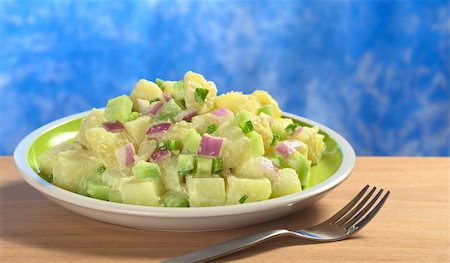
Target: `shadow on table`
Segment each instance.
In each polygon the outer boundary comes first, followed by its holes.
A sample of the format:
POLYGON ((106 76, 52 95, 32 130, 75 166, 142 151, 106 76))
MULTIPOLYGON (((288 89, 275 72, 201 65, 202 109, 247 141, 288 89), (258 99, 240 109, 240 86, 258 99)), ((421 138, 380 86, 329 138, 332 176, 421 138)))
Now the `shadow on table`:
MULTIPOLYGON (((0 189, 1 237, 4 241, 21 245, 52 250, 80 255, 91 255, 99 257, 122 257, 140 259, 163 259, 195 251, 233 238, 266 230, 282 228, 297 229, 313 225, 331 215, 325 213, 325 209, 319 205, 313 206, 291 215, 272 221, 238 229, 222 231, 187 233, 151 231, 128 228, 100 222, 81 216, 52 203, 25 182, 6 185, 0 189)), ((238 259, 281 247, 311 244, 308 242, 288 237, 274 239, 235 255, 231 255, 224 259, 238 259)))

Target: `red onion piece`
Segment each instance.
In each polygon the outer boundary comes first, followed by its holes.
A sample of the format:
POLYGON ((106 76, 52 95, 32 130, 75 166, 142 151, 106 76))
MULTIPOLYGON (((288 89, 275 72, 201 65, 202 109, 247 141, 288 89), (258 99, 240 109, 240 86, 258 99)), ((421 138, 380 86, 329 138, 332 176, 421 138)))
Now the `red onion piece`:
POLYGON ((153 106, 151 108, 149 111, 149 113, 151 116, 155 116, 158 115, 164 105, 164 103, 163 102, 159 102, 157 103, 153 106))
POLYGON ((172 124, 173 123, 167 122, 165 123, 161 123, 153 125, 148 129, 146 133, 149 139, 150 138, 158 138, 165 134, 171 128, 172 124))
POLYGON ((151 160, 152 160, 157 163, 158 163, 164 160, 165 159, 169 158, 171 156, 171 152, 168 150, 155 150, 151 156, 151 160))
POLYGON ((168 102, 171 98, 170 94, 168 93, 162 92, 164 93, 161 93, 160 97, 161 101, 166 102, 168 102))
POLYGON ((112 133, 120 132, 124 130, 124 127, 122 123, 117 121, 115 122, 105 122, 102 124, 105 129, 109 132, 114 132, 112 133))
POLYGON ((133 165, 135 161, 135 152, 134 147, 132 143, 128 144, 115 150, 116 159, 117 159, 120 168, 125 168, 133 165))
POLYGON ((277 168, 272 161, 267 158, 262 156, 261 158, 260 156, 260 160, 257 160, 259 164, 261 171, 269 180, 273 181, 279 176, 279 172, 277 168))
POLYGON ((139 112, 143 114, 144 115, 148 115, 150 111, 150 102, 148 100, 138 99, 137 100, 138 108, 139 112))
POLYGON ((188 109, 184 111, 175 116, 174 119, 175 121, 179 121, 183 120, 187 121, 191 121, 192 118, 197 115, 197 111, 194 109, 188 109))
POLYGON ((221 117, 231 115, 233 115, 233 112, 225 108, 219 108, 215 110, 210 113, 216 116, 221 117))
POLYGON ((200 145, 198 152, 198 155, 215 157, 219 157, 221 154, 222 147, 224 143, 225 140, 223 138, 215 137, 211 136, 205 133, 202 137, 200 145))
POLYGON ((294 147, 287 141, 283 141, 279 143, 278 144, 275 148, 275 151, 280 154, 285 158, 289 156, 296 151, 295 147, 294 147))

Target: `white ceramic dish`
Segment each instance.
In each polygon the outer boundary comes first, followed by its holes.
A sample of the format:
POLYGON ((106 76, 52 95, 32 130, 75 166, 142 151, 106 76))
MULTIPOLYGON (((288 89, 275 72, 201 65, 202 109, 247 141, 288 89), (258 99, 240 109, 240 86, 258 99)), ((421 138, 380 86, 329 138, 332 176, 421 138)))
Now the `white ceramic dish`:
MULTIPOLYGON (((52 201, 76 213, 101 221, 135 228, 170 231, 203 231, 227 229, 241 227, 266 221, 285 216, 313 204, 334 188, 344 181, 350 175, 356 160, 354 151, 349 143, 339 134, 319 123, 291 114, 285 113, 284 116, 309 124, 318 126, 320 130, 329 135, 337 144, 342 153, 342 163, 336 172, 323 182, 299 193, 264 201, 240 205, 196 208, 173 208, 140 206, 103 201, 76 194, 58 187, 41 178, 32 168, 28 160, 28 154, 33 143, 40 135, 58 126, 87 115, 88 111, 60 119, 46 125, 32 132, 21 141, 14 152, 14 157, 17 169, 27 183, 42 193, 52 201)), ((75 137, 76 133, 72 132, 53 140, 62 141, 75 137)))

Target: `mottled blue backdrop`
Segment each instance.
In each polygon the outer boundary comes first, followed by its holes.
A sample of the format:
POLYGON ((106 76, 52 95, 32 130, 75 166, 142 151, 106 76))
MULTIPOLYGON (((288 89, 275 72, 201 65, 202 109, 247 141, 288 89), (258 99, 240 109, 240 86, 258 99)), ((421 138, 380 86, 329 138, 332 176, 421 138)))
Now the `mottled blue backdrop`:
POLYGON ((432 1, 195 1, 129 1, 125 2, 115 1, 0 1, 0 78, 1 106, 0 155, 10 155, 21 139, 32 130, 46 123, 64 116, 104 105, 108 98, 129 92, 139 78, 180 79, 187 70, 198 71, 216 83, 220 91, 264 89, 273 94, 284 110, 316 120, 338 131, 350 141, 359 155, 449 155, 449 1, 432 1))

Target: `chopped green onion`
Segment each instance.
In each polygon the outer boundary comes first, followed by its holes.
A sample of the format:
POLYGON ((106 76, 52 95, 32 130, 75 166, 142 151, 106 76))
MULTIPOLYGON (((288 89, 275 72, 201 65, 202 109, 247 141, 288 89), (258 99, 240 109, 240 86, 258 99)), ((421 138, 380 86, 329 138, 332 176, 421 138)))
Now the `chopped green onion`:
POLYGON ((273 139, 271 143, 271 146, 275 146, 277 144, 280 139, 280 135, 276 134, 273 134, 273 139))
POLYGON ((212 167, 213 174, 216 174, 222 171, 223 169, 222 163, 222 159, 220 158, 216 158, 214 159, 213 160, 213 169, 212 167))
POLYGON ((138 112, 133 112, 135 111, 131 112, 127 119, 127 121, 132 121, 136 119, 140 116, 140 113, 138 112))
POLYGON ((102 174, 103 174, 106 169, 107 168, 103 165, 100 166, 96 169, 97 173, 102 174))
POLYGON ((167 143, 167 149, 171 151, 176 151, 181 149, 181 142, 178 140, 169 140, 167 143))
POLYGON ((203 104, 209 92, 209 90, 208 89, 200 88, 196 88, 195 93, 195 101, 199 104, 203 104))
POLYGON ((164 91, 165 87, 164 86, 164 81, 161 79, 157 78, 156 81, 156 83, 161 90, 164 91))
POLYGON ((285 129, 285 131, 289 134, 295 133, 294 132, 298 126, 297 124, 291 123, 293 124, 289 124, 285 129))
POLYGON ((152 100, 150 100, 150 104, 154 102, 159 102, 160 100, 160 98, 156 98, 152 100))
POLYGON ((272 157, 271 160, 275 165, 278 169, 279 168, 283 165, 283 161, 281 156, 280 155, 276 155, 272 157))
POLYGON ((178 173, 179 176, 185 176, 190 174, 190 172, 191 174, 193 170, 179 170, 178 173))
POLYGON ((167 148, 166 143, 162 141, 161 141, 157 143, 157 149, 162 150, 168 149, 167 148))
POLYGON ((243 196, 239 199, 239 203, 242 204, 249 198, 247 197, 249 196, 245 195, 243 196))
POLYGON ((239 125, 243 132, 247 134, 248 133, 255 130, 250 120, 246 121, 245 121, 239 124, 239 125))
POLYGON ((214 123, 210 125, 209 125, 206 130, 206 133, 211 134, 215 131, 217 130, 218 126, 214 123))

